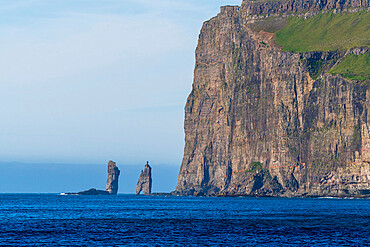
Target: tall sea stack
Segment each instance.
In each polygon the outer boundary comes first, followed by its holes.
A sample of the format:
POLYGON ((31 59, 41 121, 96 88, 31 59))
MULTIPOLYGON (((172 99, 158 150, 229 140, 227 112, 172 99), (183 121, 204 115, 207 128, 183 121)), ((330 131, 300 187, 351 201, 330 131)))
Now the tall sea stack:
POLYGON ((147 162, 145 166, 145 169, 141 171, 141 173, 139 179, 137 183, 136 190, 136 195, 139 195, 141 191, 145 194, 143 195, 150 195, 151 193, 152 185, 152 181, 151 168, 148 162, 147 162))
POLYGON ((107 191, 112 195, 117 195, 118 189, 118 180, 120 173, 120 171, 116 165, 116 163, 112 161, 109 161, 108 164, 108 175, 106 187, 106 191, 107 191))
POLYGON ((90 190, 83 191, 76 193, 64 193, 62 194, 71 195, 117 195, 118 189, 118 180, 120 173, 120 171, 116 165, 116 163, 112 161, 108 161, 108 177, 106 186, 106 190, 98 190, 94 188, 88 189, 90 190))
POLYGON ((271 196, 370 196, 370 85, 368 69, 369 47, 369 30, 365 24, 369 17, 369 1, 351 0, 244 0, 241 6, 227 6, 221 8, 221 13, 204 23, 197 47, 193 86, 185 107, 185 149, 176 189, 172 194, 185 195, 233 196, 240 195, 271 196), (350 29, 345 35, 349 35, 357 29, 362 37, 348 37, 345 41, 332 39, 343 39, 343 35, 333 35, 345 29, 339 24, 347 21, 350 29), (325 32, 314 37, 311 33, 326 29, 334 34, 328 37, 325 32), (279 37, 282 42, 286 42, 286 47, 276 42, 279 37), (320 36, 316 44, 310 41, 320 36), (328 23, 322 24, 325 17, 328 23), (357 23, 362 23, 360 27, 356 27, 357 23))

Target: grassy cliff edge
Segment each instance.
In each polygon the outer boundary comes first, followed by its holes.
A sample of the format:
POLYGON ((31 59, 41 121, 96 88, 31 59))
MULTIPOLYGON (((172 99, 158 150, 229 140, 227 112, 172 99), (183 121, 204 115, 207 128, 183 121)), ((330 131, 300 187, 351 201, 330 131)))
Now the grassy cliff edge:
POLYGON ((327 13, 321 13, 307 19, 303 17, 291 17, 285 27, 276 32, 276 42, 283 47, 284 51, 300 52, 321 51, 334 51, 347 50, 356 47, 370 47, 370 12, 363 11, 352 13, 340 13, 334 14, 334 10, 327 13))

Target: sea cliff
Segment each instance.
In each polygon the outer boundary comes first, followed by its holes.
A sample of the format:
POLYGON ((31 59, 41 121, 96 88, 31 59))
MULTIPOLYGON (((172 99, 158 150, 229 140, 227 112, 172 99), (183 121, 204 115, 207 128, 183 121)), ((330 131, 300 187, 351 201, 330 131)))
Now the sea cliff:
POLYGON ((185 149, 176 189, 172 194, 183 195, 233 196, 239 195, 259 196, 370 196, 370 82, 366 71, 359 77, 350 73, 331 73, 343 62, 353 56, 369 56, 369 39, 359 42, 347 42, 345 46, 312 50, 303 52, 289 51, 277 39, 278 32, 288 25, 295 18, 302 18, 303 22, 320 14, 328 14, 330 18, 347 18, 346 14, 355 13, 361 14, 360 19, 368 18, 369 1, 319 1, 315 0, 261 1, 244 1, 241 6, 225 6, 215 18, 204 23, 198 41, 193 87, 185 105, 185 149))

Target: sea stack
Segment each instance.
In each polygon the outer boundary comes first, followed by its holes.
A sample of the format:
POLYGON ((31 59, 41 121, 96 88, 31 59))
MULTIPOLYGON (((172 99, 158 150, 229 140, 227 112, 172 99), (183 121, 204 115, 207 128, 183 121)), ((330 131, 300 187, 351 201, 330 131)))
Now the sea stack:
POLYGON ((136 195, 139 195, 141 191, 145 194, 143 195, 150 195, 151 193, 152 183, 151 168, 148 162, 147 162, 145 166, 145 169, 141 171, 141 174, 138 181, 136 188, 136 195))
POLYGON ((106 191, 107 191, 112 195, 117 195, 118 189, 118 180, 120 173, 120 171, 116 165, 117 164, 113 161, 109 161, 108 164, 108 175, 106 187, 106 191))
POLYGON ((118 189, 118 180, 120 173, 120 171, 116 165, 116 163, 112 161, 108 161, 108 177, 106 186, 106 190, 98 190, 94 188, 92 188, 88 190, 75 193, 61 193, 64 195, 117 195, 118 189))

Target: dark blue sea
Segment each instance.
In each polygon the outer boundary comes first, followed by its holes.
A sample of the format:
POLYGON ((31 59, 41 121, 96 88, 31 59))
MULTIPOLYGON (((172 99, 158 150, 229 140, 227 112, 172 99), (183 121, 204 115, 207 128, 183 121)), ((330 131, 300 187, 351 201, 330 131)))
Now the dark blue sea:
POLYGON ((146 246, 306 246, 370 246, 370 199, 329 199, 325 198, 309 199, 265 198, 221 198, 146 196, 123 195, 113 196, 63 196, 55 194, 0 194, 0 246, 7 246, 146 246))

